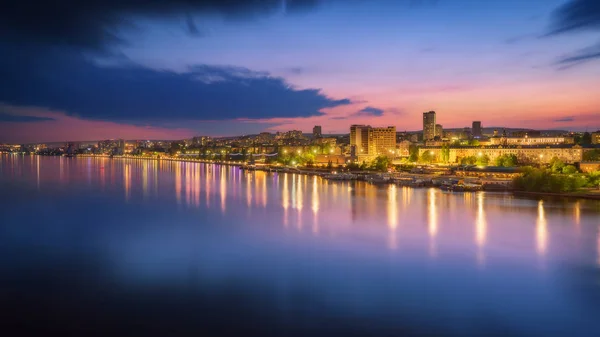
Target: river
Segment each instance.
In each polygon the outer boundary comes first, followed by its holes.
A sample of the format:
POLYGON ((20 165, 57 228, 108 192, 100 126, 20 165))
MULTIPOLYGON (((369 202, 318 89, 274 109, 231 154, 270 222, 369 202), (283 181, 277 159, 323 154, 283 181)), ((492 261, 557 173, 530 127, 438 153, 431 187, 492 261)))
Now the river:
POLYGON ((113 335, 127 331, 134 335, 194 335, 326 336, 600 336, 600 202, 595 200, 529 199, 502 193, 451 193, 438 190, 372 185, 362 182, 332 182, 316 177, 283 173, 245 172, 234 166, 127 159, 42 157, 0 154, 0 298, 3 326, 21 331, 113 335))

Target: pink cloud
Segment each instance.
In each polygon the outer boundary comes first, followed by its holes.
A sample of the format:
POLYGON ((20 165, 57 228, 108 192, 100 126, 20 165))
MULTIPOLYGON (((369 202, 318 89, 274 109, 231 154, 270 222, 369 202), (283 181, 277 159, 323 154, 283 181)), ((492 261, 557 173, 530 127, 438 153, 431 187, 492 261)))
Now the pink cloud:
POLYGON ((10 143, 58 142, 63 141, 78 141, 120 138, 129 139, 180 139, 192 137, 196 133, 192 130, 183 128, 164 128, 149 126, 138 126, 105 121, 90 121, 67 115, 63 112, 34 107, 16 107, 4 105, 0 105, 4 113, 19 116, 28 116, 46 118, 51 118, 52 120, 25 122, 6 122, 0 123, 0 141, 10 143))

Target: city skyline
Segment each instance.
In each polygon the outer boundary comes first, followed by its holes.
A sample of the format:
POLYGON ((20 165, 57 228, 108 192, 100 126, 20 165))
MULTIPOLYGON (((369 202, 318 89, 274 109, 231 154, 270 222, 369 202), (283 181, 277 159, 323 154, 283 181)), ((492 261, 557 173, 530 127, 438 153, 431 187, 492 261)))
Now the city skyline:
POLYGON ((600 127, 600 112, 595 91, 600 73, 598 48, 598 17, 600 6, 594 0, 512 1, 489 1, 484 4, 458 0, 420 1, 295 1, 265 1, 255 5, 245 2, 191 1, 189 6, 156 2, 144 6, 128 0, 122 6, 110 1, 86 7, 63 0, 70 10, 59 12, 51 6, 26 1, 0 12, 0 45, 3 50, 0 83, 4 89, 0 94, 0 142, 20 143, 114 139, 184 139, 198 135, 225 136, 294 130, 310 133, 314 125, 322 126, 323 134, 345 134, 351 124, 381 126, 394 125, 399 130, 421 130, 421 113, 432 110, 439 114, 437 122, 445 128, 470 127, 474 121, 511 128, 594 131, 600 127), (49 14, 41 22, 28 12, 31 7, 49 14))

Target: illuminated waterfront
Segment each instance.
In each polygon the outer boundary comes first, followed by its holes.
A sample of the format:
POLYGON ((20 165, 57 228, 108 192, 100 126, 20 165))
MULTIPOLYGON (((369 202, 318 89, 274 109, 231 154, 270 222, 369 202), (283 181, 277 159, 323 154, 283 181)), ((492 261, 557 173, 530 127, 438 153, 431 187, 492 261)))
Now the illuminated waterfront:
POLYGON ((446 193, 436 189, 414 189, 389 185, 379 187, 360 182, 330 182, 317 177, 283 173, 245 172, 235 167, 195 163, 98 158, 73 158, 1 155, 0 159, 2 254, 1 294, 4 306, 29 306, 27 315, 16 309, 8 321, 21 327, 38 324, 53 328, 66 323, 78 331, 101 325, 106 331, 143 319, 148 328, 160 331, 186 331, 191 328, 263 334, 312 335, 360 332, 450 335, 563 335, 594 336, 600 331, 600 201, 580 201, 519 199, 507 194, 473 193, 446 193), (214 325, 227 317, 236 328, 214 325))

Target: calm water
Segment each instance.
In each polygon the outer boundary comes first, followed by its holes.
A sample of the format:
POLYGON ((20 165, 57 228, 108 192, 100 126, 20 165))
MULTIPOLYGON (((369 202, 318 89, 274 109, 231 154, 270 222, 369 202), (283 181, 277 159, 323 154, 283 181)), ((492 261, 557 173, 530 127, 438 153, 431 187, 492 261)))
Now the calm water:
POLYGON ((600 203, 595 201, 535 200, 491 193, 454 194, 432 189, 415 189, 331 181, 291 174, 248 173, 229 166, 113 159, 64 158, 0 155, 0 302, 3 308, 2 326, 31 330, 63 331, 82 335, 119 333, 180 335, 195 331, 195 335, 374 336, 380 335, 507 336, 600 336, 600 203))

